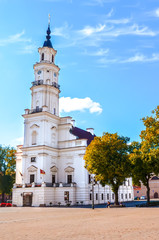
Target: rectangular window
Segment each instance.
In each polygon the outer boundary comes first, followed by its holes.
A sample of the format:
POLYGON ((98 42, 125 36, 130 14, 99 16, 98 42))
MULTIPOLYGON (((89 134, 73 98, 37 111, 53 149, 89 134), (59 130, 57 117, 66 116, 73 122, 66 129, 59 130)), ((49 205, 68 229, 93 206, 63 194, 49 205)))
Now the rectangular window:
POLYGON ((107 200, 109 200, 109 194, 107 192, 107 200))
POLYGON ((36 162, 36 157, 31 157, 31 162, 36 162))
POLYGON ((90 192, 90 200, 92 200, 92 194, 90 192))
POLYGON ((104 196, 102 192, 101 196, 101 200, 104 200, 104 196))
POLYGON ((96 192, 96 200, 98 200, 98 194, 96 192))
POLYGON ((67 175, 67 182, 68 184, 72 183, 72 175, 67 175))
POLYGON ((112 198, 114 201, 114 193, 112 193, 112 198))
POLYGON ((125 199, 127 199, 127 194, 125 194, 125 199))
POLYGON ((88 178, 88 183, 91 184, 91 175, 89 173, 88 178))
POLYGON ((121 194, 121 199, 123 199, 123 194, 121 194))
POLYGON ((30 183, 33 183, 34 181, 34 176, 36 175, 32 174, 30 176, 30 183))
POLYGON ((52 175, 52 183, 53 185, 56 181, 55 180, 55 175, 52 175))
POLYGON ((131 199, 131 193, 129 193, 129 199, 131 199))

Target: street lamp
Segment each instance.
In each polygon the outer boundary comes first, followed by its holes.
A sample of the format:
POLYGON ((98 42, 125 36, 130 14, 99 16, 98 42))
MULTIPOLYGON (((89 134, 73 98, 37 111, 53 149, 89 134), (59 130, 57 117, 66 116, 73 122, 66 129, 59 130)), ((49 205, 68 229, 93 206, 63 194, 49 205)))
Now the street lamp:
POLYGON ((92 188, 91 193, 92 191, 92 209, 94 209, 94 186, 95 184, 94 177, 95 176, 91 175, 91 180, 92 188))

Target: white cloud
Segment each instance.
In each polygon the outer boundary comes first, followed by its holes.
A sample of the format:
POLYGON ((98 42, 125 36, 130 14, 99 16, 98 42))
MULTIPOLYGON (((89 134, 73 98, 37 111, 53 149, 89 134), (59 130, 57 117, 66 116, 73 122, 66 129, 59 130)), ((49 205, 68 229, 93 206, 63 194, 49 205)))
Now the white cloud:
POLYGON ((104 56, 108 54, 109 50, 110 49, 100 49, 95 52, 90 52, 86 51, 83 53, 84 55, 95 56, 104 56))
POLYGON ((156 9, 147 13, 147 15, 157 17, 159 17, 159 8, 156 9))
POLYGON ((134 56, 129 58, 122 61, 120 62, 123 63, 129 63, 140 62, 144 62, 142 63, 147 62, 152 62, 159 61, 159 55, 158 53, 154 53, 154 54, 151 55, 153 56, 148 57, 142 54, 137 54, 134 56))
POLYGON ((95 27, 87 26, 86 26, 82 29, 77 32, 84 36, 90 36, 95 33, 99 33, 103 31, 106 26, 104 23, 104 25, 100 24, 99 25, 95 27))
POLYGON ((62 97, 61 96, 59 104, 60 112, 60 113, 65 112, 80 111, 90 110, 88 111, 91 113, 96 113, 101 114, 102 112, 102 108, 99 103, 95 102, 93 102, 93 100, 88 97, 82 99, 78 98, 62 97))
POLYGON ((135 23, 134 24, 130 24, 131 21, 132 23, 132 19, 126 18, 122 18, 124 19, 105 19, 103 24, 99 24, 95 26, 87 25, 82 28, 78 30, 73 30, 73 26, 69 26, 67 22, 62 26, 54 29, 53 34, 53 35, 65 38, 65 43, 61 44, 60 47, 64 47, 83 46, 81 47, 91 46, 100 47, 102 42, 109 41, 111 41, 115 39, 120 36, 134 35, 135 36, 143 36, 141 37, 148 36, 153 37, 159 34, 159 32, 151 30, 148 26, 141 26, 135 23))
POLYGON ((121 19, 109 19, 105 20, 105 23, 117 24, 115 25, 120 24, 126 24, 130 22, 130 19, 128 18, 125 18, 121 19))
POLYGON ((159 61, 159 53, 153 53, 152 56, 149 57, 143 54, 140 54, 138 53, 133 56, 126 59, 114 58, 115 59, 104 58, 104 57, 97 60, 97 62, 99 65, 99 67, 105 67, 109 64, 113 64, 116 63, 120 64, 127 63, 133 63, 138 62, 142 63, 151 62, 159 61))
POLYGON ((84 3, 84 5, 93 6, 102 6, 106 3, 109 3, 117 1, 115 0, 85 0, 84 3))
POLYGON ((156 17, 159 17, 159 8, 155 10, 155 13, 156 17))
POLYGON ((109 18, 111 17, 114 11, 113 9, 113 7, 107 15, 106 13, 106 17, 109 18))
POLYGON ((19 33, 12 35, 5 39, 0 39, 0 46, 5 46, 9 44, 12 44, 20 42, 31 42, 31 39, 23 37, 23 36, 25 33, 24 29, 21 33, 19 33))
POLYGON ((67 24, 69 23, 66 22, 62 25, 64 26, 54 28, 52 34, 52 35, 62 37, 67 39, 68 37, 69 39, 70 34, 69 33, 72 27, 67 24))

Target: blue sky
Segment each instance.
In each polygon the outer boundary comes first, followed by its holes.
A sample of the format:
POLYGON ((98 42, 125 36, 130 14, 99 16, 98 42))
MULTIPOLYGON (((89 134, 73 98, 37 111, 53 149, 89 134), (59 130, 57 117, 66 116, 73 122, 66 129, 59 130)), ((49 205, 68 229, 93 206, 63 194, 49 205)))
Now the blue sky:
POLYGON ((45 39, 49 12, 51 16, 52 44, 57 51, 56 64, 61 68, 59 82, 61 86, 60 102, 61 116, 72 116, 76 121, 76 126, 86 129, 88 127, 94 127, 96 135, 102 135, 103 132, 117 132, 121 135, 130 137, 131 141, 138 140, 140 132, 143 128, 141 118, 145 116, 150 115, 152 110, 159 104, 158 98, 159 80, 159 0, 135 0, 131 1, 121 0, 23 0, 0 0, 0 67, 1 71, 0 78, 1 85, 0 92, 0 107, 1 111, 0 126, 0 144, 15 146, 20 143, 23 136, 23 120, 22 116, 25 108, 30 108, 31 98, 30 89, 32 80, 34 82, 33 64, 39 60, 37 48, 41 47, 45 39))

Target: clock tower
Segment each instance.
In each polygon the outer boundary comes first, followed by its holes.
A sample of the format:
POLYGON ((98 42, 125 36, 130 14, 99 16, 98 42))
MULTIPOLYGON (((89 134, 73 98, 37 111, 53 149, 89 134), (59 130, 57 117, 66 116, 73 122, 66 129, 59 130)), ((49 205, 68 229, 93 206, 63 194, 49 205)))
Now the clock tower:
POLYGON ((35 80, 32 84, 31 90, 32 92, 32 98, 31 111, 36 112, 44 110, 49 112, 57 116, 59 116, 59 99, 60 87, 58 83, 59 69, 60 71, 59 66, 55 65, 55 58, 57 51, 54 49, 50 40, 51 37, 50 24, 48 26, 46 38, 42 48, 41 46, 38 50, 40 56, 39 63, 38 61, 35 65, 34 63, 34 70, 35 80))

